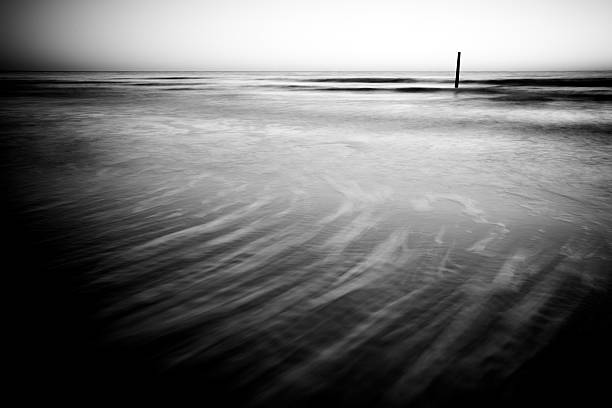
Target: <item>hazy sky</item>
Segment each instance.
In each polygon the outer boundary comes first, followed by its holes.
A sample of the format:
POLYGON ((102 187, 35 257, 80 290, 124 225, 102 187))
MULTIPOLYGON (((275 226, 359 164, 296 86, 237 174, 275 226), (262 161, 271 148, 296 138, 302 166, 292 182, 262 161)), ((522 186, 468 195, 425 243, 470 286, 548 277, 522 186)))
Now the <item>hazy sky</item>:
POLYGON ((612 0, 351 0, 67 0, 3 0, 0 12, 0 53, 3 68, 54 69, 130 69, 277 70, 453 70, 457 51, 462 51, 462 65, 464 70, 612 69, 612 0))

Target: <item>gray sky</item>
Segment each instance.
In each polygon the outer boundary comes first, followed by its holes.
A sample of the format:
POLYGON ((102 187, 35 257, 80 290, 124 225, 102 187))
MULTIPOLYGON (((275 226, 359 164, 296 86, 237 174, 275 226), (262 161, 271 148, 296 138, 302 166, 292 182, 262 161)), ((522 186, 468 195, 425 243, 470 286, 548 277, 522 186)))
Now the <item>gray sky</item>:
POLYGON ((466 70, 550 70, 612 69, 612 0, 368 0, 148 0, 4 0, 1 7, 0 50, 4 68, 50 69, 285 70, 453 70, 457 51, 462 51, 462 67, 466 70))

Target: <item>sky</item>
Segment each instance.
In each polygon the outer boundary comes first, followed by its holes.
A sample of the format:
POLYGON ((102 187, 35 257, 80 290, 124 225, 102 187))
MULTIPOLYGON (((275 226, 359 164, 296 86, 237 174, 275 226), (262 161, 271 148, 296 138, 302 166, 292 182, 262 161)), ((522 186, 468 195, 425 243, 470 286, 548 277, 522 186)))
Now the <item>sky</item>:
POLYGON ((462 70, 555 70, 612 69, 612 0, 314 0, 3 0, 0 7, 0 69, 168 70, 453 70, 457 51, 462 51, 462 70))

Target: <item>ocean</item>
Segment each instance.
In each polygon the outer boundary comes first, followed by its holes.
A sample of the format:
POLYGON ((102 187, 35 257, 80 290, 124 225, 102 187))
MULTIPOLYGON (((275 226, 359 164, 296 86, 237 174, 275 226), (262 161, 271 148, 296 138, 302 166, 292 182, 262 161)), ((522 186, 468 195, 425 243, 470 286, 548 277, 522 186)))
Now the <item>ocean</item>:
POLYGON ((598 365, 609 323, 612 228, 612 72, 463 72, 459 89, 454 89, 454 72, 23 72, 0 74, 0 134, 7 194, 21 267, 30 288, 44 282, 37 296, 46 303, 27 326, 38 333, 35 343, 56 345, 32 353, 72 370, 69 378, 93 389, 119 387, 141 379, 219 397, 247 406, 312 406, 328 402, 340 406, 448 406, 463 402, 522 401, 531 391, 562 390, 584 377, 581 390, 595 377, 589 370, 598 365))

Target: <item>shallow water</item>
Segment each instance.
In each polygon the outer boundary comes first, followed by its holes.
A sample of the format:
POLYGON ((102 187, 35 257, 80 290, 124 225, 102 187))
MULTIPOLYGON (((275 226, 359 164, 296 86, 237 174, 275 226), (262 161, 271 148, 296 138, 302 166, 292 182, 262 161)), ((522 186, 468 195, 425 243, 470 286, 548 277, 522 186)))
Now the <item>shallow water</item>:
POLYGON ((502 383, 548 344, 581 305, 608 285, 612 237, 612 75, 608 73, 463 73, 460 90, 452 89, 453 73, 367 72, 233 73, 111 72, 107 73, 19 73, 2 75, 2 146, 8 154, 2 170, 20 185, 10 193, 26 216, 52 226, 45 239, 62 243, 51 267, 58 271, 67 266, 80 271, 88 289, 106 294, 96 317, 112 323, 103 340, 115 344, 152 344, 160 370, 196 365, 213 371, 256 406, 329 397, 343 405, 400 405, 418 401, 433 390, 450 394, 502 383))

